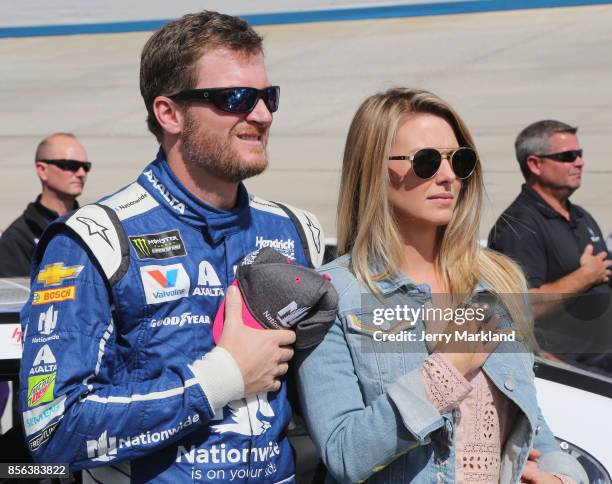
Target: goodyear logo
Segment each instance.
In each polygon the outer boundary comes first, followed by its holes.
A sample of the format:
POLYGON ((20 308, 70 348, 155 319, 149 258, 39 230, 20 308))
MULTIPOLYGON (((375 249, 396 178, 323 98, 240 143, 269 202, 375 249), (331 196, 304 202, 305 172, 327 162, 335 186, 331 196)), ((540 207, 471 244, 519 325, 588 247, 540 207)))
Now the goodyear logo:
POLYGON ((77 278, 85 266, 79 265, 65 267, 63 261, 45 266, 43 270, 40 271, 37 277, 37 283, 43 283, 45 287, 52 286, 56 286, 61 284, 65 281, 63 280, 77 278))
POLYGON ((129 237, 131 243, 135 250, 138 259, 167 259, 187 255, 184 243, 178 230, 173 230, 159 233, 138 235, 129 237))
POLYGON ((74 300, 76 296, 76 286, 68 286, 62 288, 37 291, 34 292, 32 298, 32 305, 37 305, 50 303, 55 302, 59 302, 69 300, 74 300))
POLYGON ((40 403, 49 402, 54 400, 53 392, 55 383, 56 372, 51 372, 53 373, 28 377, 28 407, 32 407, 40 403))

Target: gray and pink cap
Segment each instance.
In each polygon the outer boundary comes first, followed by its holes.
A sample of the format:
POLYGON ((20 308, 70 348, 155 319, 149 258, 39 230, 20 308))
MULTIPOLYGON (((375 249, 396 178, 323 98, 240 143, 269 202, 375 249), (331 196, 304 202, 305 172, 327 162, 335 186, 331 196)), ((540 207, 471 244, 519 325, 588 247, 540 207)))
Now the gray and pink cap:
MULTIPOLYGON (((232 285, 236 285, 240 290, 243 302, 242 309, 243 320, 246 325, 258 329, 291 329, 296 331, 296 349, 308 349, 320 343, 335 319, 338 305, 338 296, 327 275, 318 273, 314 270, 294 264, 288 258, 271 248, 263 248, 247 255, 236 269, 236 278, 232 285)), ((219 340, 223 328, 225 301, 223 301, 213 323, 213 337, 216 344, 219 340)))

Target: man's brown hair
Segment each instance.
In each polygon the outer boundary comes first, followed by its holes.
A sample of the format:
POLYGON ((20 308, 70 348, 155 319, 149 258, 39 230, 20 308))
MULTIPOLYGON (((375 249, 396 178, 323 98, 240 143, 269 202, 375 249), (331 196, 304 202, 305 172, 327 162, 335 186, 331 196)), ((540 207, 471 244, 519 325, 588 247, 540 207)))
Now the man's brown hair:
POLYGON ((188 14, 165 25, 149 39, 142 50, 140 72, 140 89, 147 111, 147 126, 161 144, 163 131, 156 118, 153 108, 153 102, 156 97, 162 95, 167 96, 196 87, 197 80, 195 64, 205 52, 218 48, 222 48, 250 55, 263 52, 262 37, 243 19, 211 11, 203 11, 198 13, 188 14))

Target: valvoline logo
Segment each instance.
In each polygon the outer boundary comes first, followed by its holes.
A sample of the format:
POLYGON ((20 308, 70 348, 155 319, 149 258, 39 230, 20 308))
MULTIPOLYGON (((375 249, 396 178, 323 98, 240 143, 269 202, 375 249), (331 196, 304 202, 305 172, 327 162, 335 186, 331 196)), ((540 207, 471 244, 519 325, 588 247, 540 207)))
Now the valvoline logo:
POLYGON ((168 288, 175 287, 178 275, 178 269, 174 269, 165 271, 155 270, 148 271, 148 273, 160 286, 164 288, 168 288))
POLYGON ((152 304, 179 299, 188 296, 190 288, 190 279, 185 269, 181 263, 166 266, 158 265, 148 265, 140 267, 141 278, 147 303, 152 304))

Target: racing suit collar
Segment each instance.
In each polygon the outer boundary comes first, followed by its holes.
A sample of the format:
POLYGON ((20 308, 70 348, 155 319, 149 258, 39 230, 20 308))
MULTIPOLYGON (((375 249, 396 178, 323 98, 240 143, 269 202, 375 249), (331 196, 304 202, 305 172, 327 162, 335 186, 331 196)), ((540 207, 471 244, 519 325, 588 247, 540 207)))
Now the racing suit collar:
POLYGON ((163 150, 160 148, 155 160, 147 166, 138 178, 138 182, 149 191, 152 196, 174 216, 206 233, 215 244, 220 242, 224 237, 241 231, 248 227, 250 221, 249 196, 244 184, 240 183, 238 189, 237 206, 228 211, 219 209, 206 203, 195 196, 178 180, 167 164, 163 150))

